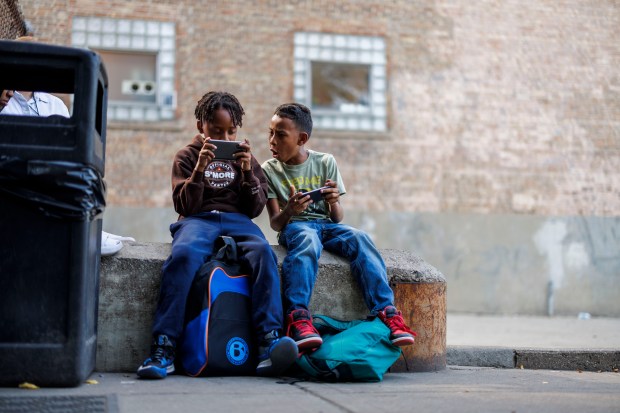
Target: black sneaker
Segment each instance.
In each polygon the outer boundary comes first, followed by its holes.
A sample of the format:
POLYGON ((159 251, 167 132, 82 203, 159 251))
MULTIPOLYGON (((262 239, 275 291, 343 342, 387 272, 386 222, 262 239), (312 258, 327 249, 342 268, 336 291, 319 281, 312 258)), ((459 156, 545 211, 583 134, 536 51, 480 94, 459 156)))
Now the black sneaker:
POLYGON ((298 354, 298 348, 294 341, 288 337, 279 337, 278 332, 274 330, 266 335, 259 343, 258 360, 259 362, 256 369, 257 376, 278 376, 294 363, 298 354))
POLYGON ((142 378, 151 379, 163 379, 169 374, 174 373, 175 369, 174 365, 175 351, 175 346, 166 335, 160 335, 155 340, 151 346, 151 356, 145 360, 143 364, 137 369, 137 375, 142 378))
POLYGON ((309 311, 300 309, 291 312, 287 317, 287 335, 293 339, 301 352, 317 348, 321 345, 323 341, 315 327, 313 325, 309 311))

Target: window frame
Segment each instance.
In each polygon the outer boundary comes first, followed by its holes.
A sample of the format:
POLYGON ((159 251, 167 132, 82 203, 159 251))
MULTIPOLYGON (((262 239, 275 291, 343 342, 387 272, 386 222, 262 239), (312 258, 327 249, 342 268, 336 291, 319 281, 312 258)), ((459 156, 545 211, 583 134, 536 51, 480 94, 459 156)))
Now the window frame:
POLYGON ((153 122, 174 120, 176 116, 176 90, 175 79, 176 47, 176 30, 174 22, 164 22, 148 20, 122 19, 87 16, 74 16, 72 23, 72 46, 112 52, 130 52, 156 54, 156 64, 155 73, 157 86, 155 103, 141 102, 108 101, 108 120, 122 122, 153 122))
POLYGON ((365 36, 311 32, 296 32, 294 36, 294 97, 295 101, 305 104, 313 110, 314 127, 319 130, 335 130, 381 132, 387 131, 387 85, 386 48, 384 38, 376 36, 365 36), (345 111, 312 107, 312 62, 321 62, 369 65, 369 109, 363 113, 349 113, 345 111))

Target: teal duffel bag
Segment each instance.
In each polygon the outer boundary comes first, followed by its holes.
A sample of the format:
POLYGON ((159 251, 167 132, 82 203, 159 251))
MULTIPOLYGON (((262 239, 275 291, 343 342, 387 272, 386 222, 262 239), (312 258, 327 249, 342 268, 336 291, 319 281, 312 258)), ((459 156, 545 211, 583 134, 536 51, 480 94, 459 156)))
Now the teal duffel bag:
POLYGON ((305 374, 311 378, 329 382, 346 381, 376 382, 382 380, 383 376, 402 353, 401 349, 393 345, 390 340, 390 329, 378 318, 366 320, 340 321, 324 315, 313 315, 313 324, 322 336, 323 343, 318 349, 297 359, 297 365, 305 374))

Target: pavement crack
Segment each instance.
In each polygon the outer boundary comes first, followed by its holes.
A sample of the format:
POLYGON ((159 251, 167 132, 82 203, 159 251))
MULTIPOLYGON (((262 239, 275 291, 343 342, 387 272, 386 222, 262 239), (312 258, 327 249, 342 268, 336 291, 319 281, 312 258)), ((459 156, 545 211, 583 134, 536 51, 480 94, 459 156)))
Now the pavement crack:
POLYGON ((344 412, 351 413, 356 413, 355 411, 348 408, 347 407, 335 402, 332 400, 324 396, 319 393, 307 388, 303 386, 298 385, 297 382, 296 383, 292 383, 293 386, 298 388, 309 394, 322 400, 344 412))

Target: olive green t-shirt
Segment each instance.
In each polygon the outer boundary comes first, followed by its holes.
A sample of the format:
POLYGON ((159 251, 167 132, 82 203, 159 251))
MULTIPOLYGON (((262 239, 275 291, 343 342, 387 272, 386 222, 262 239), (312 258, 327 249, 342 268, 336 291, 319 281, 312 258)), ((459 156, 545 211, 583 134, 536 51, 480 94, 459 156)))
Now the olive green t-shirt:
MULTIPOLYGON (((263 163, 262 167, 268 181, 268 199, 276 198, 281 210, 285 207, 290 195, 290 185, 294 186, 296 191, 309 191, 323 187, 327 179, 337 182, 340 195, 344 195, 346 190, 335 159, 334 155, 308 150, 309 155, 306 161, 298 165, 288 165, 276 159, 271 159, 263 163)), ((322 219, 329 219, 329 214, 326 203, 324 200, 312 204, 300 214, 292 217, 291 221, 322 219)))

